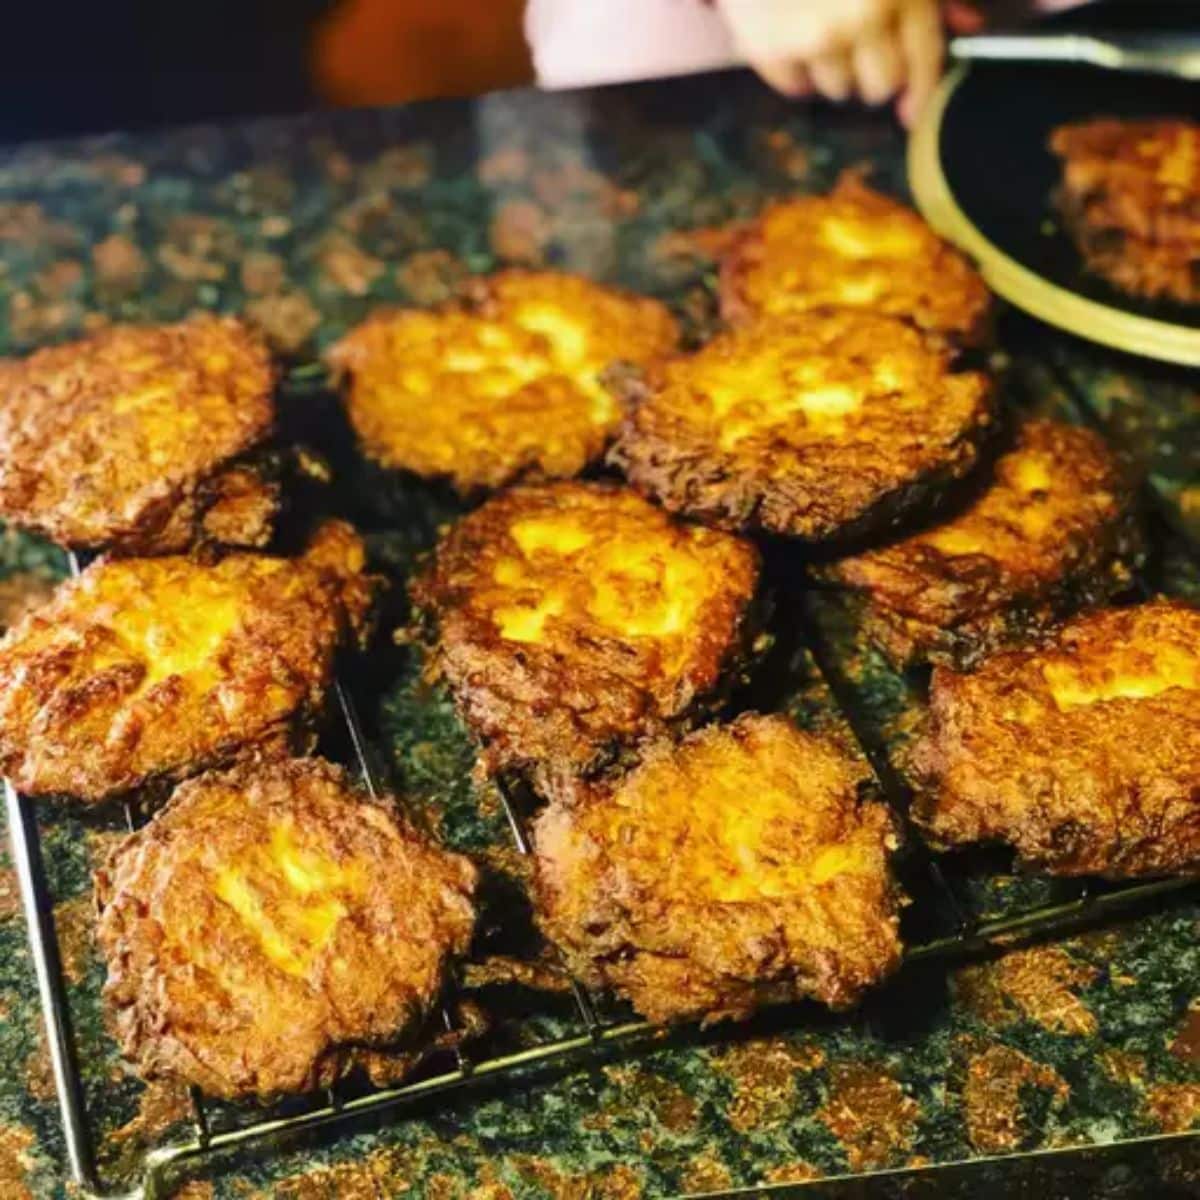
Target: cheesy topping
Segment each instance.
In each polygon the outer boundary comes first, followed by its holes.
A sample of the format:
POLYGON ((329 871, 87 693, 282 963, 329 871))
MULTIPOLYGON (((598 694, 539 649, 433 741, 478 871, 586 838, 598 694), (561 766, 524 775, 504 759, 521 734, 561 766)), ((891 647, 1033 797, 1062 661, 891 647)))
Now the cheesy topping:
POLYGON ((666 899, 737 904, 795 898, 843 877, 876 874, 883 870, 884 852, 876 828, 862 828, 856 819, 856 784, 862 770, 831 744, 796 730, 783 717, 743 717, 738 738, 716 725, 675 750, 640 767, 594 811, 605 824, 603 840, 654 875, 653 890, 666 899))
POLYGON ((580 609, 600 626, 619 636, 633 638, 665 638, 685 631, 706 594, 704 570, 683 547, 673 547, 668 539, 646 535, 642 529, 628 531, 618 540, 589 524, 583 515, 567 512, 519 519, 509 529, 522 558, 502 558, 492 574, 498 585, 526 593, 517 604, 500 606, 493 614, 498 631, 506 639, 525 643, 546 641, 549 621, 580 609))
POLYGON ((696 355, 669 363, 663 373, 665 387, 641 407, 650 413, 661 407, 675 409, 689 426, 706 428, 719 449, 732 453, 761 453, 763 467, 787 474, 795 465, 790 457, 772 455, 774 449, 869 442, 874 428, 895 428, 910 440, 920 436, 907 414, 929 408, 931 394, 944 389, 945 375, 937 355, 926 348, 915 333, 873 315, 844 313, 772 320, 718 336, 696 355))
POLYGON ((281 821, 272 828, 268 845, 254 847, 235 862, 224 864, 215 875, 214 890, 218 897, 234 910, 269 960, 289 975, 304 976, 333 937, 338 922, 365 893, 368 875, 361 863, 339 862, 305 846, 290 821, 281 821))
POLYGON ((1043 676, 1059 711, 1118 700, 1150 699, 1176 688, 1200 692, 1200 648, 1184 649, 1174 645, 1155 648, 1130 645, 1114 645, 1102 661, 1089 660, 1085 665, 1066 659, 1056 659, 1043 665, 1043 676))
POLYGON ((845 217, 830 216, 821 221, 819 235, 824 244, 841 256, 852 259, 864 259, 877 257, 902 259, 921 252, 923 240, 920 229, 915 229, 910 221, 861 220, 845 217))
POLYGON ((171 604, 161 605, 153 592, 130 590, 125 602, 112 608, 108 626, 116 645, 111 661, 139 661, 145 667, 140 689, 145 690, 172 676, 184 677, 200 689, 212 686, 219 677, 218 651, 240 622, 242 615, 238 594, 220 574, 181 574, 171 604))

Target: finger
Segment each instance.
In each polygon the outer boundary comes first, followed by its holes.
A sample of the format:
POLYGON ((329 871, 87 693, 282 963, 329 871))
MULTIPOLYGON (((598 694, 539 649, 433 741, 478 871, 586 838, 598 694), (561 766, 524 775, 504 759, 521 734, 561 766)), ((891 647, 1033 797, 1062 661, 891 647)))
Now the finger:
POLYGON ((986 20, 985 16, 974 4, 966 3, 961 0, 944 0, 942 7, 943 16, 947 24, 952 31, 959 34, 965 34, 977 32, 984 27, 986 20))
POLYGON ((891 98, 899 88, 903 79, 903 62, 896 32, 888 30, 881 30, 876 34, 863 39, 855 45, 852 59, 856 87, 862 99, 869 104, 880 104, 891 98))
POLYGON ((811 94, 813 90, 811 77, 803 64, 791 59, 774 59, 753 63, 754 71, 774 90, 786 96, 796 98, 811 94))
POLYGON ((899 107, 900 120, 910 126, 917 118, 937 86, 943 62, 944 44, 938 9, 934 0, 919 0, 906 6, 901 15, 899 28, 907 86, 899 107))
POLYGON ((814 88, 828 99, 835 101, 844 101, 850 96, 852 88, 852 67, 849 55, 845 53, 833 53, 812 60, 807 66, 814 88))
POLYGON ((752 62, 764 62, 784 57, 805 61, 843 48, 844 32, 837 21, 830 20, 828 0, 818 3, 806 0, 715 0, 716 7, 721 11, 735 43, 745 59, 752 62))

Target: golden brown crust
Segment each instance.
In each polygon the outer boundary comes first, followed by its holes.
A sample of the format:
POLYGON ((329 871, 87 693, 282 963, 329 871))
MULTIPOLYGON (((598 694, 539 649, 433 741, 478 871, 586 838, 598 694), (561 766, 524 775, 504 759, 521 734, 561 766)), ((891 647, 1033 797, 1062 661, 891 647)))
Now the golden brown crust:
POLYGON ((862 593, 865 631, 897 667, 929 661, 964 668, 992 649, 1033 637, 1076 608, 1105 601, 1129 586, 1141 543, 1129 488, 1104 440, 1092 431, 1051 421, 1030 421, 1019 430, 1014 447, 997 460, 992 481, 967 507, 947 521, 882 547, 817 568, 818 575, 862 593))
POLYGON ((514 482, 575 476, 602 453, 622 417, 622 403, 605 378, 616 364, 644 365, 676 349, 679 329, 661 303, 567 274, 510 270, 476 281, 467 302, 430 311, 402 310, 376 313, 329 351, 329 362, 348 377, 346 399, 349 415, 367 454, 383 465, 449 481, 462 493, 495 488, 514 482))
POLYGON ((1195 871, 1200 864, 1200 611, 1179 602, 1158 601, 1131 608, 1098 611, 1069 621, 1043 647, 998 653, 971 675, 936 667, 932 679, 930 728, 912 751, 912 764, 919 789, 915 817, 935 843, 944 847, 989 840, 1011 843, 1028 866, 1059 875, 1097 874, 1115 878, 1195 871))
POLYGON ((272 430, 274 373, 266 345, 239 320, 203 315, 168 326, 115 326, 83 341, 39 351, 26 359, 0 361, 0 517, 71 547, 134 553, 165 553, 185 549, 200 537, 206 509, 220 497, 208 485, 230 461, 264 440, 272 430))
POLYGON ((896 845, 893 821, 886 805, 860 801, 859 790, 870 779, 866 769, 829 740, 799 731, 783 716, 744 715, 726 726, 709 726, 677 744, 660 743, 647 752, 641 765, 619 780, 563 785, 535 825, 536 893, 540 924, 564 952, 571 970, 592 986, 615 989, 651 1020, 743 1018, 765 1003, 812 997, 836 1008, 847 1007, 899 965, 898 909, 901 897, 888 868, 888 851, 896 845))
POLYGON ((432 564, 412 586, 413 600, 437 625, 431 665, 449 683, 463 717, 485 745, 484 763, 490 769, 592 770, 619 746, 656 733, 686 717, 720 685, 748 638, 747 612, 758 578, 758 555, 748 542, 707 529, 677 523, 630 491, 605 485, 564 482, 514 490, 496 497, 454 525, 443 538, 432 564))
POLYGON ((1051 135, 1050 148, 1062 161, 1062 181, 1055 200, 1087 266, 1121 290, 1148 298, 1164 297, 1188 304, 1200 302, 1200 124, 1180 119, 1123 120, 1100 118, 1056 128, 1051 135))
POLYGON ((116 846, 95 878, 99 943, 109 965, 105 994, 110 1021, 122 1051, 144 1078, 185 1082, 218 1097, 259 1099, 330 1086, 381 1047, 413 1042, 439 994, 449 960, 467 951, 474 925, 475 868, 466 859, 433 846, 399 819, 391 800, 372 802, 352 788, 341 770, 319 759, 250 763, 223 774, 210 773, 182 785, 157 817, 116 846))
POLYGON ((959 346, 984 343, 990 330, 991 295, 979 275, 961 254, 937 236, 914 211, 865 186, 856 176, 847 172, 829 195, 797 197, 770 205, 720 262, 721 313, 731 322, 744 323, 756 317, 797 314, 828 306, 867 309, 904 319, 959 346))
POLYGON ((276 481, 264 478, 260 472, 247 465, 227 469, 212 479, 207 489, 200 520, 203 541, 219 545, 252 549, 265 547, 271 540, 280 506, 280 487, 276 481))
POLYGON ((281 745, 309 747, 331 675, 335 651, 363 628, 372 582, 361 575, 362 546, 350 527, 330 522, 307 556, 295 560, 234 552, 211 566, 183 556, 99 561, 61 587, 49 603, 25 618, 0 641, 0 766, 18 788, 32 795, 67 795, 93 804, 153 781, 173 780, 281 745))
POLYGON ((768 531, 816 542, 866 532, 920 503, 931 488, 967 474, 994 422, 993 387, 988 375, 974 371, 953 372, 949 354, 897 319, 865 312, 826 310, 764 321, 717 336, 695 355, 670 360, 656 373, 652 387, 627 418, 610 456, 636 488, 670 509, 727 529, 768 531))

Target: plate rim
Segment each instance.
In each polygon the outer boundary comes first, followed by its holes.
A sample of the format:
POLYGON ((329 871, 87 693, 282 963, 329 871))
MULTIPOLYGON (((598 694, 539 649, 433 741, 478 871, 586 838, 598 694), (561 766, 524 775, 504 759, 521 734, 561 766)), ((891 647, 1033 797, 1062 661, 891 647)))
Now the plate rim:
POLYGON ((1080 337, 1122 351, 1187 366, 1200 366, 1200 330, 1171 322, 1145 317, 1090 299, 1054 283, 1008 255, 984 235, 961 208, 944 173, 940 153, 941 128, 949 102, 970 71, 967 65, 958 65, 944 77, 909 139, 906 159, 909 186, 920 213, 935 230, 969 255, 994 292, 1038 319, 1080 337))

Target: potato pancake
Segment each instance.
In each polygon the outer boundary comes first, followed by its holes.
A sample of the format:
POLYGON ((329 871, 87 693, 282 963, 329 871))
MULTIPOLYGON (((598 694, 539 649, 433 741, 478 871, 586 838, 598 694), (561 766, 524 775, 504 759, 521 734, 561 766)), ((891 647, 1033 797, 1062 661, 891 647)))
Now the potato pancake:
POLYGON ((864 598, 864 630, 897 668, 930 661, 966 668, 990 650, 1031 637, 1078 608, 1100 603, 1129 587, 1142 545, 1129 487, 1105 441, 1092 431, 1041 419, 1022 426, 1012 449, 998 458, 991 482, 966 508, 947 521, 890 544, 816 569, 817 575, 856 590, 864 598))
POLYGON ((447 480, 464 495, 518 481, 572 477, 601 455, 623 417, 622 401, 605 379, 618 364, 643 365, 677 349, 678 328, 663 304, 570 275, 512 270, 478 281, 468 303, 430 311, 404 310, 375 314, 344 338, 327 356, 335 369, 347 375, 346 401, 350 418, 367 455, 384 466, 447 480))
POLYGON ((803 313, 827 306, 866 309, 904 319, 957 345, 977 345, 986 340, 990 326, 991 296, 980 276, 961 254, 942 239, 911 209, 865 186, 856 176, 847 174, 829 195, 801 196, 771 204, 721 261, 720 290, 722 314, 733 324, 759 317, 803 313))
POLYGON ((713 694, 748 647, 753 623, 747 618, 760 570, 755 547, 727 534, 676 522, 629 490, 598 484, 561 482, 517 489, 497 496, 449 528, 426 572, 412 584, 412 599, 436 628, 430 668, 446 680, 468 725, 483 743, 485 768, 588 771, 602 764, 619 747, 678 723, 713 694))
POLYGON ((931 343, 903 321, 866 312, 825 310, 800 316, 770 319, 717 336, 696 354, 670 360, 657 373, 652 387, 627 417, 610 456, 636 489, 670 509, 726 529, 783 534, 813 543, 858 535, 883 525, 922 502, 929 491, 970 471, 994 422, 993 385, 986 373, 952 370, 949 352, 931 343))
POLYGON ((465 953, 473 936, 476 871, 467 859, 433 846, 398 817, 392 800, 372 801, 353 788, 340 769, 319 759, 255 762, 181 784, 162 812, 115 847, 95 879, 99 943, 109 965, 105 996, 115 1036, 142 1077, 191 1083, 213 1097, 261 1100, 332 1085, 383 1046, 419 1053, 413 1042, 438 998, 450 960, 465 953))
POLYGON ((936 845, 953 846, 982 841, 1010 843, 1027 866, 1057 875, 1093 874, 1116 878, 1190 872, 1200 867, 1200 611, 1179 602, 1155 601, 1135 607, 1099 611, 1070 620, 1041 647, 998 653, 970 675, 935 667, 932 680, 930 727, 912 750, 912 768, 919 788, 914 817, 936 845))
POLYGON ((899 963, 898 911, 901 899, 887 862, 897 838, 888 807, 859 798, 870 774, 829 739, 801 732, 781 716, 744 715, 728 725, 706 727, 676 744, 658 743, 624 778, 560 786, 535 824, 536 897, 540 924, 562 949, 573 972, 593 987, 614 989, 650 1020, 744 1018, 763 1004, 811 997, 837 1009, 850 1006, 899 963))
MULTIPOLYGON (((206 513, 221 497, 227 465, 266 439, 273 427, 275 375, 265 343, 236 319, 202 315, 168 326, 116 326, 84 340, 36 352, 26 359, 0 360, 0 518, 73 548, 144 554, 175 552, 224 532, 262 542, 262 516, 246 536, 241 523, 205 528, 206 513)), ((266 522, 268 537, 274 505, 266 522)))
POLYGON ((48 603, 25 618, 0 640, 0 765, 19 790, 35 796, 64 795, 94 804, 154 781, 177 779, 273 746, 310 747, 337 650, 363 628, 373 584, 363 573, 363 544, 348 526, 329 522, 299 560, 232 552, 211 566, 186 556, 101 560, 61 586, 48 603))
POLYGON ((1122 290, 1146 298, 1164 297, 1188 304, 1200 302, 1200 123, 1179 119, 1123 120, 1100 118, 1059 127, 1051 134, 1050 149, 1062 161, 1062 182, 1056 196, 1057 204, 1088 268, 1122 290))

